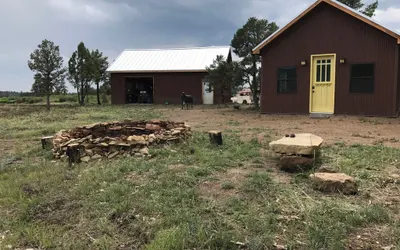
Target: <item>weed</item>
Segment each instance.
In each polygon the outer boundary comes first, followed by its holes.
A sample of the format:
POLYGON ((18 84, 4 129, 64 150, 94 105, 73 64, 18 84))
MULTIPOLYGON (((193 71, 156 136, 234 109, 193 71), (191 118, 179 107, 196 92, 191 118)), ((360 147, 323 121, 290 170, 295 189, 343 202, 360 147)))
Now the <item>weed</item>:
POLYGON ((339 147, 344 147, 345 145, 345 143, 340 141, 336 142, 333 144, 339 147))
POLYGON ((248 176, 248 180, 244 183, 243 187, 242 187, 245 192, 249 192, 258 193, 261 191, 265 191, 269 189, 271 187, 272 181, 272 180, 269 174, 265 172, 257 172, 253 173, 248 176))
POLYGON ((235 187, 233 183, 228 181, 226 181, 221 184, 221 188, 227 190, 234 189, 235 187))
POLYGON ((358 133, 353 133, 352 135, 353 137, 368 138, 375 138, 372 136, 366 135, 362 135, 358 133))
POLYGON ((325 202, 315 207, 308 212, 308 221, 306 228, 309 239, 310 245, 313 249, 344 249, 344 242, 342 240, 350 230, 361 226, 365 224, 374 223, 385 223, 389 221, 389 217, 386 211, 381 206, 361 207, 344 206, 333 202, 325 202))
POLYGON ((228 125, 233 126, 239 126, 240 124, 240 122, 232 120, 229 120, 227 123, 228 125))

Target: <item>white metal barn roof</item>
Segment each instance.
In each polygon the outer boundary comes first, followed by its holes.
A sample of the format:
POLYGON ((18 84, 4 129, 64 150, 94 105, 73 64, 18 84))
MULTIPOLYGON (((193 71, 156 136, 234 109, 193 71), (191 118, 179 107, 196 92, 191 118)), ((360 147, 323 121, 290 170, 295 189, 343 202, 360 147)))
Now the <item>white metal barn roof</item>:
POLYGON ((135 50, 124 50, 115 60, 110 66, 107 71, 110 73, 149 72, 205 72, 207 66, 211 65, 218 55, 222 55, 227 59, 231 50, 229 46, 213 46, 209 47, 182 48, 170 49, 135 50))

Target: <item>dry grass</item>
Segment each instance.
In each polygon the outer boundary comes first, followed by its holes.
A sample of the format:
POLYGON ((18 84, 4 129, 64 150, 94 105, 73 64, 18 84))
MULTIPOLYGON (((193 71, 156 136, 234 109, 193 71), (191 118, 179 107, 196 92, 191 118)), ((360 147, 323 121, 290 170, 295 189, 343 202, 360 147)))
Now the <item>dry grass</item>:
MULTIPOLYGON (((231 113, 225 123, 232 129, 228 132, 224 130, 224 146, 218 147, 209 144, 207 135, 194 126, 195 134, 186 144, 169 146, 151 150, 152 159, 122 158, 98 163, 82 164, 72 169, 67 168, 66 162, 53 162, 50 152, 41 150, 39 136, 52 133, 60 129, 93 122, 126 119, 168 118, 172 114, 156 106, 92 107, 79 108, 58 107, 47 113, 41 110, 24 110, 20 107, 0 113, 7 113, 6 117, 0 119, 5 125, 0 130, 1 139, 12 142, 0 144, 0 171, 0 250, 10 245, 14 248, 61 249, 273 249, 277 245, 283 245, 288 249, 380 249, 387 246, 400 247, 399 182, 396 178, 400 171, 400 150, 382 145, 349 145, 341 143, 324 147, 320 164, 326 164, 355 177, 360 186, 360 192, 357 196, 327 195, 313 190, 307 178, 308 174, 287 174, 275 169, 275 155, 267 150, 267 143, 275 136, 273 127, 244 129, 247 123, 241 120, 242 113, 231 113), (262 139, 257 137, 262 133, 262 139)), ((203 126, 216 127, 215 121, 204 119, 203 126)), ((376 127, 381 125, 363 121, 363 125, 376 127)))

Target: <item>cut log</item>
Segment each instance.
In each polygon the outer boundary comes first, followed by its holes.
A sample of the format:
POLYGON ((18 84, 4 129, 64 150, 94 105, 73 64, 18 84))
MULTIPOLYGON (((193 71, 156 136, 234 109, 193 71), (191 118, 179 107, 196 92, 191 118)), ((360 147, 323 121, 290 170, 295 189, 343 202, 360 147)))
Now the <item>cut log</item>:
POLYGON ((209 135, 211 143, 219 145, 222 145, 223 143, 222 136, 222 132, 220 131, 209 131, 209 135))
POLYGON ((53 141, 52 143, 53 137, 54 136, 44 136, 46 137, 42 137, 41 140, 42 148, 45 149, 49 147, 53 147, 53 141))

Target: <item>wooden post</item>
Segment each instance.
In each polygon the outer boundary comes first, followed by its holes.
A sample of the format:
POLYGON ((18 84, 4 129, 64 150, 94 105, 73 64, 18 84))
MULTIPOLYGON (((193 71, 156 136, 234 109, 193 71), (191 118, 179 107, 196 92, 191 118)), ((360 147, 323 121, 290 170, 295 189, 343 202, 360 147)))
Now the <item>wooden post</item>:
POLYGON ((222 145, 223 143, 222 136, 222 132, 220 131, 209 131, 209 135, 211 143, 217 144, 218 145, 222 145))
POLYGON ((51 145, 52 147, 52 142, 53 136, 45 136, 47 137, 42 137, 41 139, 42 149, 46 149, 47 147, 51 145))

